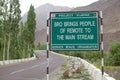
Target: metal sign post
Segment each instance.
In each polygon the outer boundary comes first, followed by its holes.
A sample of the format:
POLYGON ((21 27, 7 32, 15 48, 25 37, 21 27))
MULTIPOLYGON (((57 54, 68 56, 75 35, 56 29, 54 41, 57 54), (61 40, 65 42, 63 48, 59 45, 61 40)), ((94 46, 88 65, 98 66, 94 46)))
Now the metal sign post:
POLYGON ((47 47, 46 51, 47 55, 46 53, 47 57, 47 72, 46 70, 47 77, 46 75, 47 79, 48 80, 49 80, 49 18, 47 21, 47 47))
POLYGON ((101 66, 102 75, 102 79, 104 75, 104 51, 103 38, 103 20, 102 11, 100 11, 100 17, 101 21, 100 19, 101 23, 100 29, 101 37, 101 55, 102 53, 101 58, 101 64, 102 68, 101 66))

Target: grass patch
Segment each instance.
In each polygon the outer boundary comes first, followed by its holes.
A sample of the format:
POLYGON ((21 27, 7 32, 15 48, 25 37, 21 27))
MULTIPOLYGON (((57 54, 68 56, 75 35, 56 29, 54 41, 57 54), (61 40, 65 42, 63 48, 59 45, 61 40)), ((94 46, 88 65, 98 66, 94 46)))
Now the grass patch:
POLYGON ((108 70, 116 69, 120 68, 120 66, 105 66, 104 68, 108 70))
POLYGON ((65 70, 67 69, 67 61, 66 59, 62 65, 62 69, 65 70))

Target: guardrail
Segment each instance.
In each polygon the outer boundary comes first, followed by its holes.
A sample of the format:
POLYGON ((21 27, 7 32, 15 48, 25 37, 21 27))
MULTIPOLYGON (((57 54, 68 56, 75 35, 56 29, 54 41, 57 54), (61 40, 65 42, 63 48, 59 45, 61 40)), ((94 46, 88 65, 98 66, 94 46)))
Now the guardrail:
MULTIPOLYGON (((94 80, 117 80, 115 79, 112 77, 111 77, 106 73, 105 72, 103 78, 102 75, 101 70, 97 68, 92 64, 91 64, 85 60, 82 59, 77 57, 78 60, 79 58, 79 61, 83 62, 82 63, 88 71, 91 76, 93 79, 94 80)), ((51 53, 55 54, 66 57, 66 58, 73 57, 71 58, 76 58, 76 57, 68 56, 60 54, 53 52, 51 53)))
POLYGON ((5 65, 17 63, 29 61, 37 59, 36 58, 35 54, 34 57, 21 59, 11 60, 0 61, 0 65, 5 65))

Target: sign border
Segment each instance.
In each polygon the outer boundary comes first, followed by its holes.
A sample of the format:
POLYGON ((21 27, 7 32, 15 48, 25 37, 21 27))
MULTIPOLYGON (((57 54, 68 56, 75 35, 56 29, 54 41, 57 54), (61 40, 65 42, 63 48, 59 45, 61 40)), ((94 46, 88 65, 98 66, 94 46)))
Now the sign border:
POLYGON ((49 39, 50 45, 49 47, 50 51, 100 51, 100 37, 101 39, 100 34, 100 12, 98 11, 62 11, 60 12, 50 12, 50 13, 49 17, 50 15, 49 19, 50 21, 49 28, 50 26, 49 31, 50 37, 49 35, 50 39, 49 37, 50 41, 49 39), (99 37, 98 41, 99 45, 98 43, 98 49, 52 49, 51 46, 51 26, 52 28, 51 23, 51 14, 60 13, 79 13, 80 12, 94 12, 98 13, 98 20, 97 18, 98 22, 98 25, 97 23, 98 27, 98 39, 99 37))

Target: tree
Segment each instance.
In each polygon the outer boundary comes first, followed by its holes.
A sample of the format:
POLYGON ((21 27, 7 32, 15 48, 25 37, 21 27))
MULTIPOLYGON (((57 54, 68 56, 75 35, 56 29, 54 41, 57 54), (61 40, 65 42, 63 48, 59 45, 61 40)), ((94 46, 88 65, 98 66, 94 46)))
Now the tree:
POLYGON ((8 46, 7 51, 7 59, 9 59, 9 57, 12 58, 16 56, 13 56, 19 52, 17 49, 18 45, 18 41, 17 43, 18 39, 17 41, 19 30, 19 23, 21 19, 21 14, 20 16, 21 12, 20 7, 19 0, 7 0, 9 1, 8 8, 9 6, 7 14, 8 16, 8 18, 5 23, 6 25, 7 23, 6 29, 7 37, 9 41, 8 44, 7 48, 8 46), (10 52, 11 55, 9 55, 10 52))
POLYGON ((9 8, 10 6, 9 15, 9 20, 10 24, 9 22, 11 29, 11 33, 15 35, 14 36, 17 36, 19 32, 19 23, 21 19, 21 14, 20 16, 21 12, 20 7, 19 0, 10 0, 10 3, 9 8), (13 31, 14 31, 14 32, 13 33, 13 31), (17 34, 15 34, 15 33, 16 33, 17 34))
POLYGON ((25 31, 28 33, 28 34, 26 38, 26 39, 30 39, 26 41, 28 41, 28 48, 30 48, 29 51, 33 52, 34 44, 35 33, 36 25, 36 16, 34 8, 35 7, 31 5, 29 11, 28 10, 27 23, 27 29, 29 29, 25 31), (31 50, 30 51, 30 49, 31 49, 31 50))
MULTIPOLYGON (((1 50, 0 52, 3 53, 4 58, 6 56, 5 53, 7 53, 7 58, 8 60, 10 56, 9 55, 11 52, 11 55, 15 55, 13 54, 17 53, 17 50, 14 49, 17 47, 17 43, 18 43, 16 39, 17 39, 19 31, 19 22, 21 19, 21 14, 20 16, 21 12, 20 7, 19 0, 0 0, 0 11, 1 9, 0 14, 0 33, 1 31, 0 38, 0 43, 2 44, 1 47, 3 49, 0 49, 1 50)), ((10 57, 12 58, 12 56, 10 57)))
POLYGON ((36 26, 36 15, 34 11, 34 6, 31 5, 29 11, 28 10, 27 23, 28 29, 30 36, 29 35, 30 43, 33 44, 34 44, 34 38, 36 26))
POLYGON ((2 14, 3 16, 3 7, 4 1, 2 0, 0 2, 0 57, 2 55, 1 52, 2 54, 3 42, 3 38, 2 40, 3 36, 2 38, 3 32, 3 22, 2 24, 3 21, 2 16, 3 18, 2 14))
POLYGON ((1 61, 2 59, 5 60, 5 55, 6 51, 5 53, 6 47, 7 44, 6 43, 6 35, 5 30, 6 32, 5 27, 6 27, 5 22, 7 19, 8 18, 7 15, 8 5, 7 7, 8 3, 8 0, 0 0, 0 56, 1 58, 2 56, 1 61))

